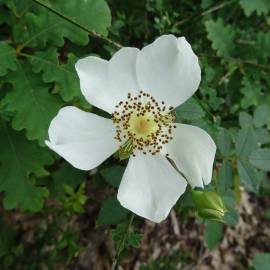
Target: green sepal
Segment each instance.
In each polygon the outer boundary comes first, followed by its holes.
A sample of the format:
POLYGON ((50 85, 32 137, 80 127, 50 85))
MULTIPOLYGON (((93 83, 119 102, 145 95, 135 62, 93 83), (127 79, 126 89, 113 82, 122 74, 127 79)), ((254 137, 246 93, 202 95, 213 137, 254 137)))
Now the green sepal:
POLYGON ((119 152, 119 159, 122 160, 128 159, 133 152, 134 148, 133 141, 132 139, 128 139, 119 149, 118 154, 119 152))

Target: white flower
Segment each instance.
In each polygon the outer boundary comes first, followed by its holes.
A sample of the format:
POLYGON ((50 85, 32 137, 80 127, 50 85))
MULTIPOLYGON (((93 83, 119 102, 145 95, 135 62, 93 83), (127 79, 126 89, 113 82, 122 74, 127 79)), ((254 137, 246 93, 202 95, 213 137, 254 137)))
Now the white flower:
POLYGON ((177 38, 172 35, 163 35, 141 50, 129 47, 122 48, 114 54, 110 61, 104 60, 94 56, 87 57, 78 61, 75 66, 79 77, 82 92, 86 99, 93 105, 112 114, 112 120, 101 117, 92 113, 85 112, 71 106, 62 108, 52 121, 49 130, 49 140, 45 143, 75 167, 82 170, 90 170, 96 167, 120 148, 123 153, 131 154, 118 191, 118 199, 122 206, 145 218, 157 222, 164 220, 173 206, 186 189, 187 182, 193 187, 202 187, 210 183, 216 147, 210 136, 200 128, 191 125, 172 123, 174 116, 172 110, 186 101, 198 88, 201 77, 201 72, 197 57, 184 37, 177 38), (171 159, 181 174, 172 166, 167 157, 171 159))

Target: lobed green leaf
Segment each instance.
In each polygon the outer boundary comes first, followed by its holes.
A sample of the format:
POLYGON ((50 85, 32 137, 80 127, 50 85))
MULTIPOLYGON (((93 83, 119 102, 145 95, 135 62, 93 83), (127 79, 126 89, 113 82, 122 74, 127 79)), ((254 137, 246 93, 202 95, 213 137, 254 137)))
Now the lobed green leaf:
POLYGON ((43 177, 49 175, 48 171, 43 167, 52 163, 53 159, 46 150, 39 147, 35 144, 26 140, 22 134, 14 131, 2 120, 0 118, 0 139, 1 143, 0 160, 0 191, 5 193, 4 202, 5 208, 9 209, 18 208, 35 212, 42 209, 44 198, 48 196, 48 190, 45 188, 35 186, 35 177, 43 177))
POLYGON ((250 163, 256 167, 257 168, 266 171, 270 171, 270 149, 264 148, 266 149, 258 149, 254 151, 250 154, 249 159, 250 163))
POLYGON ((76 97, 81 97, 81 93, 80 89, 79 80, 75 71, 75 61, 74 57, 70 55, 69 59, 67 64, 60 64, 58 58, 58 54, 56 48, 52 48, 46 51, 38 52, 32 55, 27 55, 33 68, 33 71, 37 73, 42 72, 43 81, 48 83, 55 82, 60 94, 64 101, 69 101, 76 97))
POLYGON ((47 137, 49 124, 58 111, 62 104, 59 98, 55 95, 50 94, 47 85, 40 81, 39 77, 32 72, 30 66, 25 62, 17 61, 17 71, 9 74, 8 81, 12 84, 13 88, 0 102, 0 107, 9 112, 13 113, 12 127, 16 130, 21 130, 26 129, 27 138, 31 140, 38 140, 42 145, 47 137))
POLYGON ((9 70, 11 70, 15 71, 17 67, 16 62, 16 51, 10 46, 6 43, 2 42, 0 42, 0 76, 3 76, 7 74, 9 70))
POLYGON ((205 22, 206 32, 207 30, 208 36, 207 34, 208 39, 212 42, 212 47, 217 51, 217 55, 225 58, 233 55, 234 53, 235 48, 234 41, 236 33, 235 29, 230 25, 225 25, 223 19, 219 17, 217 21, 211 20, 205 22))
POLYGON ((263 14, 267 15, 270 10, 270 2, 267 0, 240 0, 239 3, 242 8, 243 9, 246 16, 250 16, 253 12, 256 12, 258 16, 263 15, 263 14))

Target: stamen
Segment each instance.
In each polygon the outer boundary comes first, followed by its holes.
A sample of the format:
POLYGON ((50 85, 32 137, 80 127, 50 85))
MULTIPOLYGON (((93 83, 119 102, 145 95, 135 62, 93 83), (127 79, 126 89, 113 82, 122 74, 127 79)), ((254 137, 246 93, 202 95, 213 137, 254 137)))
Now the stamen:
POLYGON ((112 115, 112 119, 116 126, 116 132, 115 139, 119 141, 122 145, 120 148, 119 153, 121 159, 129 158, 130 154, 134 156, 134 151, 137 150, 143 151, 143 154, 149 153, 153 155, 160 153, 164 145, 168 143, 172 138, 172 130, 177 126, 172 124, 175 119, 175 115, 173 111, 173 107, 166 106, 164 101, 159 102, 152 96, 144 91, 140 91, 138 96, 133 96, 129 92, 125 101, 121 101, 115 106, 115 110, 112 115))

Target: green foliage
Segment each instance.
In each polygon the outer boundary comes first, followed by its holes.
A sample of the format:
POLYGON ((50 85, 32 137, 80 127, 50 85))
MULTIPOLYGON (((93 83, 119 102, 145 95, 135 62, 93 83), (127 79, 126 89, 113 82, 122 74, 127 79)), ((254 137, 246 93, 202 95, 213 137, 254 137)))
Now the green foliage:
POLYGON ((215 192, 211 191, 199 191, 193 190, 192 193, 192 198, 195 205, 198 211, 199 216, 203 218, 204 219, 223 222, 223 218, 225 213, 227 210, 221 197, 220 195, 215 192))
POLYGON ((14 28, 14 37, 20 42, 35 47, 39 47, 43 48, 49 44, 55 46, 64 46, 64 37, 75 43, 81 45, 87 45, 88 41, 88 33, 85 31, 79 28, 71 22, 62 18, 68 18, 74 22, 91 31, 96 31, 105 35, 107 34, 107 29, 110 24, 110 12, 105 0, 90 0, 75 2, 71 0, 65 1, 65 6, 61 0, 53 1, 44 1, 39 0, 38 2, 47 4, 62 15, 60 16, 52 12, 50 12, 45 8, 36 4, 21 18, 21 23, 14 28))
MULTIPOLYGON (((187 0, 181 1, 181 8, 177 1, 162 0, 126 1, 105 0, 23 0, 0 0, 0 189, 2 193, 4 210, 19 209, 28 212, 40 212, 40 225, 33 232, 35 241, 31 247, 21 236, 26 232, 10 228, 1 219, 0 256, 0 269, 37 269, 74 268, 73 260, 82 252, 80 237, 75 220, 87 220, 90 224, 106 225, 111 231, 118 259, 131 247, 139 247, 142 234, 135 232, 144 226, 139 222, 133 224, 133 215, 128 222, 129 212, 120 205, 115 196, 116 190, 120 183, 132 146, 129 141, 120 151, 121 161, 111 158, 106 163, 90 173, 77 170, 43 146, 48 134, 48 127, 51 120, 62 106, 73 105, 103 115, 101 111, 88 105, 82 96, 74 66, 78 59, 87 55, 96 55, 108 59, 119 46, 115 42, 128 46, 141 47, 151 42, 160 35, 170 33, 187 38, 198 57, 202 71, 202 79, 197 93, 175 110, 177 121, 199 126, 211 134, 217 145, 217 150, 212 182, 203 191, 195 190, 200 196, 199 200, 192 200, 192 191, 188 188, 178 202, 175 208, 183 225, 189 218, 190 213, 196 211, 205 219, 206 228, 204 237, 209 250, 217 247, 223 236, 223 228, 236 225, 238 221, 238 207, 243 189, 253 192, 252 196, 263 196, 270 193, 269 180, 267 174, 270 170, 270 75, 269 61, 270 53, 270 2, 266 0, 246 0, 217 2, 212 0, 193 1, 187 0), (108 196, 100 209, 100 194, 108 196), (30 251, 37 251, 32 257, 26 256, 30 251), (214 217, 224 223, 211 222, 214 217), (214 194, 210 199, 204 194, 214 194)), ((141 269, 175 269, 176 263, 186 264, 191 256, 181 253, 152 260, 141 269)), ((256 270, 269 269, 269 254, 258 253, 252 263, 256 270)))
POLYGON ((240 90, 244 97, 243 98, 241 101, 241 105, 243 109, 245 109, 251 106, 257 106, 259 103, 260 98, 262 94, 262 88, 261 84, 252 78, 243 77, 242 84, 241 90, 240 90))
POLYGON ((34 72, 42 72, 42 78, 44 82, 49 83, 55 82, 56 84, 55 86, 64 101, 69 101, 76 97, 80 96, 81 94, 78 79, 76 74, 74 64, 75 66, 74 56, 69 56, 68 63, 64 64, 60 64, 58 58, 59 56, 56 50, 56 48, 52 48, 47 51, 36 52, 35 54, 26 56, 31 59, 30 60, 34 72))
POLYGON ((140 267, 140 270, 175 270, 175 266, 178 265, 184 266, 185 265, 191 260, 191 257, 189 253, 184 251, 177 251, 170 254, 167 256, 160 256, 155 260, 150 260, 147 264, 140 267))
POLYGON ((132 223, 134 216, 132 215, 130 220, 128 223, 128 221, 118 224, 116 228, 111 231, 113 241, 114 241, 116 248, 116 256, 119 256, 123 250, 129 247, 132 247, 137 248, 140 246, 140 242, 142 238, 142 234, 135 232, 133 226, 132 228, 132 223))
POLYGON ((270 111, 269 106, 265 105, 259 105, 261 106, 257 107, 254 113, 254 123, 255 127, 261 127, 265 125, 270 125, 270 111))
POLYGON ((241 179, 241 181, 243 184, 249 191, 258 192, 259 188, 259 184, 260 184, 259 180, 259 176, 257 170, 248 162, 244 160, 239 160, 237 164, 238 172, 241 179))
MULTIPOLYGON (((107 34, 107 29, 110 25, 111 18, 110 16, 110 12, 109 8, 107 4, 104 0, 86 0, 82 2, 75 2, 71 0, 65 1, 65 5, 63 5, 61 0, 53 0, 55 1, 50 1, 51 5, 54 9, 68 18, 90 30, 98 32, 105 35, 107 34)), ((74 32, 78 33, 78 28, 74 28, 74 32)))
POLYGON ((0 70, 0 76, 6 75, 9 69, 10 70, 16 70, 17 66, 16 65, 16 53, 14 49, 10 46, 7 44, 3 42, 1 42, 0 45, 0 63, 1 61, 0 70))
POLYGON ((176 109, 176 120, 180 122, 184 120, 194 120, 202 118, 205 116, 205 112, 202 108, 198 102, 195 98, 190 98, 190 99, 176 109))
POLYGON ((216 21, 211 20, 204 23, 208 34, 208 38, 212 43, 212 47, 217 51, 217 55, 221 57, 225 57, 225 58, 233 55, 234 53, 235 47, 234 43, 235 35, 236 35, 235 30, 232 26, 224 24, 223 19, 220 18, 216 21))
POLYGON ((100 225, 106 225, 117 224, 121 221, 125 219, 128 213, 128 211, 124 208, 121 206, 116 197, 117 196, 113 196, 105 201, 99 213, 98 219, 97 220, 97 224, 100 225))
MULTIPOLYGON (((9 209, 18 207, 25 210, 36 211, 42 210, 44 198, 48 196, 48 189, 34 184, 41 182, 40 177, 48 176, 49 172, 43 167, 50 164, 54 161, 46 149, 39 147, 36 143, 28 140, 38 140, 40 145, 44 145, 44 141, 48 135, 48 128, 51 120, 65 102, 73 100, 83 106, 78 79, 73 66, 77 58, 73 54, 69 54, 66 58, 59 54, 57 46, 64 46, 64 37, 83 45, 88 43, 88 33, 43 7, 32 1, 2 1, 1 4, 6 6, 5 16, 3 20, 8 26, 14 23, 10 30, 12 42, 0 42, 0 57, 1 63, 0 76, 4 76, 0 84, 1 90, 0 99, 1 135, 1 147, 0 188, 5 194, 4 206, 9 209), (11 121, 12 128, 17 131, 25 130, 27 136, 12 130, 7 122, 2 120, 2 117, 11 121), (40 49, 34 50, 30 47, 37 47, 40 49), (47 44, 51 48, 44 49, 47 44)), ((105 1, 101 0, 95 1, 86 0, 79 3, 67 0, 63 6, 61 1, 54 1, 49 5, 62 13, 63 17, 68 16, 77 23, 81 23, 91 31, 96 31, 102 34, 107 35, 107 28, 110 24, 110 11, 105 1)), ((53 194, 67 191, 67 184, 74 188, 87 177, 63 165, 63 169, 55 173, 53 184, 47 186, 53 194)), ((73 211, 81 211, 80 207, 74 203, 73 211)), ((82 196, 77 198, 81 204, 86 199, 82 196)), ((68 195, 74 197, 76 193, 68 195)))
POLYGON ((249 16, 255 11, 257 14, 259 16, 263 14, 267 15, 267 14, 270 10, 270 4, 268 0, 256 0, 252 1, 248 0, 240 0, 239 3, 240 5, 243 9, 246 16, 249 16))
POLYGON ((219 133, 218 140, 218 148, 220 151, 223 157, 228 157, 232 149, 232 139, 230 134, 228 130, 224 129, 221 129, 219 133))
POLYGON ((61 197, 60 198, 60 199, 63 203, 65 208, 73 213, 83 213, 84 211, 84 205, 86 202, 88 198, 84 193, 85 191, 85 183, 82 183, 77 191, 72 188, 71 186, 65 185, 64 186, 65 195, 61 197))
POLYGON ((8 81, 13 85, 13 90, 7 93, 0 103, 1 107, 7 111, 12 113, 13 115, 12 125, 15 130, 21 130, 26 129, 27 138, 31 140, 38 139, 40 143, 43 143, 47 135, 50 122, 57 112, 62 104, 59 98, 49 93, 48 87, 39 80, 38 77, 34 76, 28 64, 27 63, 17 61, 18 67, 16 72, 9 74, 8 81))
POLYGON ((255 137, 254 130, 251 128, 245 128, 247 129, 242 129, 237 133, 236 138, 236 153, 239 158, 244 158, 248 156, 251 152, 257 148, 256 138, 255 137))
POLYGON ((53 269, 57 265, 61 265, 65 266, 70 264, 73 258, 76 258, 79 254, 85 250, 85 246, 82 246, 79 240, 79 234, 77 228, 78 224, 75 220, 79 217, 62 205, 56 204, 46 205, 45 203, 42 214, 29 215, 19 214, 19 218, 15 225, 6 220, 0 220, 1 237, 0 238, 0 265, 1 269, 15 269, 19 268, 25 270, 32 270, 44 268, 53 269), (31 233, 26 236, 26 232, 30 232, 29 231, 29 226, 31 229, 31 233), (27 231, 25 231, 25 227, 28 227, 27 231), (29 256, 30 252, 33 256, 29 256))
POLYGON ((223 235, 223 224, 216 222, 212 221, 208 221, 207 223, 206 221, 206 228, 205 232, 204 239, 206 243, 208 248, 211 250, 215 248, 221 240, 223 235))
POLYGON ((257 168, 266 171, 270 171, 270 149, 257 149, 250 154, 249 159, 250 163, 254 165, 257 168))
POLYGON ((65 162, 60 165, 60 167, 53 173, 52 178, 53 179, 49 181, 49 185, 50 194, 52 197, 56 197, 60 194, 64 192, 65 192, 65 187, 68 186, 74 189, 75 189, 85 181, 87 173, 85 171, 81 171, 76 169, 66 162, 65 162))
POLYGON ((116 166, 111 167, 102 169, 100 172, 101 174, 105 179, 108 183, 114 187, 118 187, 122 178, 125 168, 126 167, 116 165, 116 166))
POLYGON ((231 164, 228 160, 224 160, 221 166, 220 171, 220 176, 218 182, 218 189, 221 193, 225 193, 231 190, 233 186, 233 169, 231 164))
POLYGON ((270 261, 270 254, 268 253, 257 253, 255 256, 253 263, 255 270, 267 270, 269 269, 270 261))
POLYGON ((1 165, 0 170, 0 191, 5 192, 4 206, 8 209, 19 208, 32 211, 38 211, 42 209, 44 197, 48 196, 48 191, 46 188, 35 186, 35 177, 43 177, 48 175, 48 171, 44 167, 44 166, 52 163, 52 159, 47 150, 39 148, 37 145, 26 140, 22 134, 14 131, 1 119, 0 126, 0 138, 1 144, 0 161, 1 165))

